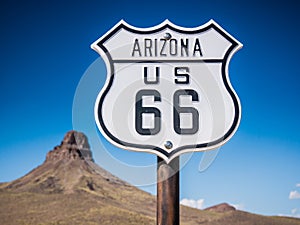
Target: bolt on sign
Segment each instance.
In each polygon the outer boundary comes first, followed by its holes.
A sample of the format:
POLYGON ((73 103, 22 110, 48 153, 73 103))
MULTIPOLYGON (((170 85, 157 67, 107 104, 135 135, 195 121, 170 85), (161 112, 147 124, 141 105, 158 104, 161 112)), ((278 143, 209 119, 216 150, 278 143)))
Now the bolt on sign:
POLYGON ((101 55, 106 64, 107 70, 107 78, 104 86, 97 98, 95 106, 95 120, 100 131, 109 141, 118 147, 130 150, 149 152, 157 155, 167 162, 185 152, 200 151, 214 149, 226 143, 233 135, 237 129, 241 118, 241 108, 239 99, 230 82, 228 74, 229 62, 232 56, 243 45, 212 20, 202 26, 194 28, 186 28, 175 25, 167 20, 157 26, 148 28, 135 28, 122 20, 90 46, 101 55))

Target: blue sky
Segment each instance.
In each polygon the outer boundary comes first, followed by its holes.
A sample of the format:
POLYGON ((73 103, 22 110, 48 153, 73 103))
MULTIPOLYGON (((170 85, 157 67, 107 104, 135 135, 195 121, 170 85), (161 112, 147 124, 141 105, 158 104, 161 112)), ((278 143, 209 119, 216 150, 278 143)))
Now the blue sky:
MULTIPOLYGON (((90 44, 105 33, 121 19, 137 27, 148 27, 156 25, 167 19, 180 26, 193 27, 202 25, 212 18, 245 46, 233 56, 229 68, 230 80, 242 102, 242 118, 240 126, 234 137, 220 149, 217 158, 209 168, 203 172, 199 172, 199 163, 203 154, 195 153, 181 171, 181 199, 187 199, 191 202, 199 200, 205 207, 222 202, 238 205, 244 210, 267 215, 300 215, 300 209, 300 166, 300 106, 299 102, 300 92, 300 70, 298 64, 300 23, 299 4, 294 1, 227 1, 153 1, 146 3, 126 1, 2 1, 0 7, 1 27, 0 44, 1 59, 0 88, 0 99, 2 106, 0 112, 1 135, 0 150, 0 182, 13 180, 23 175, 44 161, 46 153, 59 143, 66 131, 73 129, 72 118, 73 99, 80 80, 92 63, 96 61, 96 67, 103 72, 99 80, 99 89, 103 84, 105 77, 105 67, 98 54, 90 49, 90 44)), ((101 138, 102 148, 109 149, 114 157, 139 166, 148 165, 156 161, 155 155, 136 153, 116 149, 101 138)), ((94 150, 96 161, 101 165, 101 151, 94 150)), ((155 193, 155 186, 147 186, 142 189, 155 193)))

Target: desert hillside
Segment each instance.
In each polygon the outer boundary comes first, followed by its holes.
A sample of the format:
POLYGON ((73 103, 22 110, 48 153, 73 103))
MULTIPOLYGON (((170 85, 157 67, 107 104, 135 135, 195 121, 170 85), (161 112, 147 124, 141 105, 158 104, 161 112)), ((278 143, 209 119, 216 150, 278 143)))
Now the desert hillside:
MULTIPOLYGON (((69 224, 71 225, 82 224, 86 225, 91 224, 120 224, 125 225, 129 224, 134 225, 151 224, 155 225, 156 209, 156 197, 137 188, 120 179, 101 168, 94 162, 87 137, 82 133, 74 131, 69 131, 60 144, 47 154, 45 162, 24 176, 14 181, 0 184, 0 225, 39 224, 69 224)), ((199 210, 181 206, 181 225, 222 225, 226 224, 235 225, 300 225, 300 219, 280 217, 269 217, 252 214, 234 209, 236 208, 224 203, 204 210, 199 210)))

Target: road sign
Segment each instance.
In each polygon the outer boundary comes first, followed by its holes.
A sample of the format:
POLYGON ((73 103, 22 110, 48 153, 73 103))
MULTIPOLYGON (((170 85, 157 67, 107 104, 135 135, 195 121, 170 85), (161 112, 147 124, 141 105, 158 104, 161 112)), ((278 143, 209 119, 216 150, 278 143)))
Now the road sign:
POLYGON ((187 28, 176 26, 167 20, 157 26, 149 28, 135 28, 122 20, 103 36, 92 44, 92 48, 101 55, 107 66, 107 80, 96 101, 95 108, 95 120, 100 131, 109 141, 119 147, 124 149, 154 153, 168 162, 182 153, 194 151, 202 151, 217 148, 229 140, 235 132, 239 124, 241 115, 241 106, 237 95, 231 85, 228 75, 228 65, 232 56, 242 45, 215 22, 212 20, 202 26, 194 28, 187 28))

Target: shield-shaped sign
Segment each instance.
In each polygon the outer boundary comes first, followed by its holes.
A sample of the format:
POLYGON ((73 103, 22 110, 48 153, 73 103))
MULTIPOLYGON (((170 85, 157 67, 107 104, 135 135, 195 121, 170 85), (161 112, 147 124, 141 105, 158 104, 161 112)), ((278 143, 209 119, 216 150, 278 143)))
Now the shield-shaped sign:
POLYGON ((107 81, 98 96, 95 105, 95 120, 100 131, 109 141, 119 147, 124 149, 154 153, 168 162, 178 155, 186 152, 210 150, 221 146, 231 138, 237 129, 241 116, 241 109, 240 102, 229 80, 228 73, 228 65, 232 56, 242 45, 216 23, 212 20, 202 26, 194 28, 187 28, 176 26, 167 20, 157 26, 149 28, 135 28, 122 20, 103 36, 91 45, 101 55, 107 65, 107 81))

